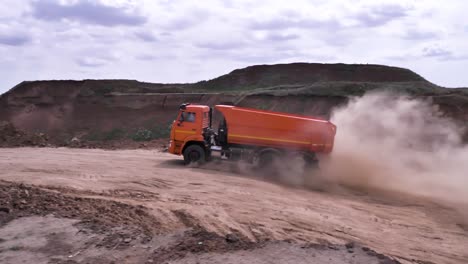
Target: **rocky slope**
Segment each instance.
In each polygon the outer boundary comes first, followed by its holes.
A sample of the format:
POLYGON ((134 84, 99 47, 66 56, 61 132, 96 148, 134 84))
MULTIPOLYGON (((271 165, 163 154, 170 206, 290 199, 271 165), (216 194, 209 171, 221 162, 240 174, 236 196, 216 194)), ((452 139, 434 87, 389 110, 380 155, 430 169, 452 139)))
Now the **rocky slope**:
POLYGON ((286 112, 310 114, 328 118, 333 108, 346 103, 350 96, 358 96, 373 90, 382 90, 419 96, 430 99, 448 115, 463 123, 467 124, 468 94, 467 89, 448 89, 434 85, 415 73, 406 69, 377 65, 322 64, 293 63, 274 65, 259 65, 236 70, 230 73, 211 80, 190 84, 162 84, 146 83, 130 80, 37 81, 31 82, 22 82, 0 97, 0 120, 9 121, 17 128, 33 133, 45 133, 57 141, 68 141, 75 137, 90 140, 105 141, 125 138, 140 141, 166 137, 168 133, 168 128, 176 113, 180 103, 188 102, 212 105, 224 102, 231 102, 239 105, 286 112))

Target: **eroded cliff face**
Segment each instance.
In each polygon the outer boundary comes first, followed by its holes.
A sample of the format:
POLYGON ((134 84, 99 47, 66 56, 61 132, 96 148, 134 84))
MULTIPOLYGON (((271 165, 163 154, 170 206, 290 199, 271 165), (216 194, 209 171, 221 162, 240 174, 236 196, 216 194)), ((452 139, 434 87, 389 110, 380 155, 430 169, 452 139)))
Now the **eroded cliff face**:
POLYGON ((188 85, 176 85, 155 84, 151 86, 137 82, 115 81, 48 81, 24 82, 0 97, 0 120, 9 121, 19 129, 35 133, 45 133, 53 139, 68 140, 74 137, 87 137, 93 140, 99 140, 138 136, 139 131, 152 134, 149 138, 167 137, 170 124, 176 116, 180 103, 204 104, 212 106, 217 104, 228 103, 249 107, 294 113, 302 113, 328 117, 332 107, 345 101, 345 97, 259 95, 235 92, 196 92, 188 85))
POLYGON ((328 118, 332 108, 346 102, 346 97, 298 96, 249 95, 212 93, 208 94, 197 93, 191 94, 174 93, 170 94, 110 94, 99 96, 92 95, 84 96, 75 90, 64 96, 54 96, 42 94, 34 94, 27 92, 23 94, 15 93, 6 97, 2 108, 7 110, 0 114, 1 119, 10 121, 17 127, 23 130, 45 133, 54 136, 74 137, 78 135, 110 131, 115 130, 130 131, 142 128, 166 129, 175 117, 180 104, 186 102, 211 106, 223 103, 234 103, 241 106, 294 113, 301 113, 328 118))
POLYGON ((222 100, 226 96, 214 95, 207 96, 202 94, 162 94, 140 95, 121 95, 85 96, 75 93, 71 93, 66 96, 41 96, 32 97, 28 94, 22 95, 15 92, 14 96, 7 96, 3 109, 7 109, 0 114, 0 118, 11 122, 17 127, 23 130, 41 132, 54 136, 74 137, 78 135, 98 133, 115 130, 128 131, 144 128, 148 128, 164 130, 174 118, 181 102, 187 102, 209 104, 213 102, 222 100))

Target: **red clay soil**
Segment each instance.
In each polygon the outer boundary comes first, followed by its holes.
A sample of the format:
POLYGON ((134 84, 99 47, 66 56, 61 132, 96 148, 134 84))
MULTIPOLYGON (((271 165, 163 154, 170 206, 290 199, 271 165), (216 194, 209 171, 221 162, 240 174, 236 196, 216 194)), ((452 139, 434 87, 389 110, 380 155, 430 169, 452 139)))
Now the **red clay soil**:
MULTIPOLYGON (((267 251, 279 246, 284 250, 299 251, 303 254, 310 254, 314 258, 323 255, 332 263, 350 263, 345 258, 366 260, 366 263, 390 264, 399 262, 365 247, 361 247, 352 243, 346 245, 318 244, 299 244, 288 241, 252 241, 238 233, 231 233, 224 236, 206 230, 200 225, 193 224, 190 215, 181 211, 175 212, 189 229, 175 233, 163 229, 156 218, 151 215, 146 207, 140 205, 136 206, 120 202, 108 200, 102 194, 94 193, 95 196, 101 196, 105 199, 83 197, 94 194, 90 192, 84 192, 63 188, 56 190, 27 185, 0 181, 0 235, 3 228, 17 232, 15 238, 10 238, 8 232, 0 241, 0 262, 13 263, 17 260, 24 260, 26 254, 36 254, 39 259, 44 258, 55 263, 87 263, 91 262, 110 263, 124 259, 129 263, 192 263, 193 259, 205 260, 205 263, 217 263, 224 254, 249 254, 256 256, 256 250, 267 251), (21 225, 24 221, 28 226, 29 238, 49 241, 44 245, 34 249, 34 243, 25 243, 20 239, 23 235, 21 225), (57 230, 48 234, 49 225, 42 228, 42 230, 32 229, 35 225, 48 224, 63 225, 67 223, 65 219, 73 220, 72 225, 63 227, 67 230, 57 230), (68 243, 76 239, 78 234, 78 240, 72 244, 68 243), (101 252, 97 258, 96 252, 101 252), (1 245, 14 245, 9 247, 1 245), (126 255, 122 256, 123 251, 126 255)), ((260 263, 265 256, 252 257, 260 263)), ((238 256, 235 263, 243 257, 238 256)))

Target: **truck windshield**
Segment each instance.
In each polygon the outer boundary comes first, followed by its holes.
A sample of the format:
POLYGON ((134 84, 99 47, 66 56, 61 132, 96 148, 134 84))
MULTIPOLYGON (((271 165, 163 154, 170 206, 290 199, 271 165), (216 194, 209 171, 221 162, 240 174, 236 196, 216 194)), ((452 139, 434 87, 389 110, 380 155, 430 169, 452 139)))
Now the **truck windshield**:
POLYGON ((196 117, 196 113, 192 112, 182 112, 180 116, 179 121, 184 122, 195 122, 196 117))

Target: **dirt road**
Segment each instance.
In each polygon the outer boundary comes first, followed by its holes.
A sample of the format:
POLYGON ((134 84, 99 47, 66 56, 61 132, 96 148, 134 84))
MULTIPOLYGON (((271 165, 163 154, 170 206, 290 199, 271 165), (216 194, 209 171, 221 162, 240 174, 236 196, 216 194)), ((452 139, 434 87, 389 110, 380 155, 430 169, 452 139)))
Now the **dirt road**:
POLYGON ((328 191, 321 191, 293 188, 256 179, 253 175, 230 172, 233 165, 188 168, 183 166, 179 157, 151 150, 123 150, 115 151, 56 148, 16 148, 0 150, 0 177, 6 198, 0 201, 1 217, 0 262, 12 263, 19 258, 41 253, 45 260, 55 259, 56 263, 79 263, 92 257, 107 255, 106 261, 124 258, 129 263, 159 263, 197 263, 216 263, 220 261, 227 263, 272 263, 305 263, 311 261, 337 263, 390 263, 386 256, 404 263, 468 263, 468 229, 464 218, 456 211, 447 206, 420 198, 388 193, 366 193, 339 188, 328 191), (68 231, 62 235, 66 238, 82 230, 106 240, 103 234, 110 232, 129 245, 115 254, 111 252, 120 246, 104 247, 98 254, 91 246, 94 240, 82 234, 75 238, 74 248, 67 248, 70 255, 52 258, 45 244, 40 246, 43 250, 32 250, 30 246, 14 247, 14 242, 22 244, 15 232, 22 233, 25 225, 29 226, 29 236, 47 237, 58 232, 47 225, 47 221, 68 231), (89 225, 79 227, 78 220, 82 223, 107 224, 110 229, 97 229, 89 225), (119 231, 120 224, 137 226, 129 236, 128 229, 119 231), (213 244, 210 251, 183 244, 191 241, 198 247, 213 244), (180 245, 189 251, 189 255, 173 255, 174 249, 181 253, 180 245), (179 233, 189 230, 199 230, 203 233, 179 233), (132 211, 125 206, 135 207, 135 214, 125 213, 132 211), (12 185, 8 182, 22 183, 26 185, 12 185), (152 235, 151 243, 143 241, 152 235))

